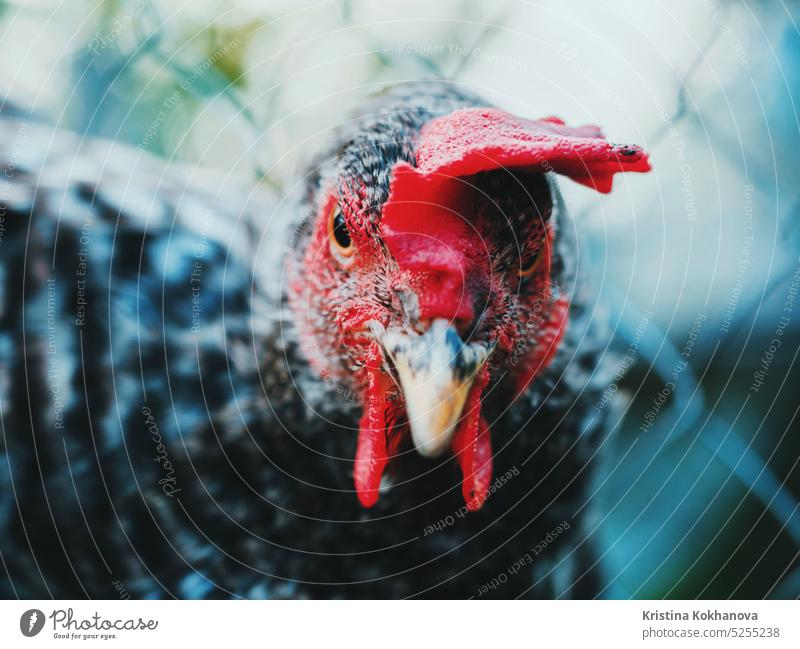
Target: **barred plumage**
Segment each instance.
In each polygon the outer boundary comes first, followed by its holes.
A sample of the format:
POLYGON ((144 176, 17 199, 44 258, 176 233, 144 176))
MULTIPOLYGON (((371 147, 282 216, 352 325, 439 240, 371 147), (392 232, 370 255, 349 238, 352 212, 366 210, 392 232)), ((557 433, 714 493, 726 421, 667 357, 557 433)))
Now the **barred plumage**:
POLYGON ((465 514, 454 461, 433 462, 409 453, 396 466, 389 492, 369 511, 359 506, 351 482, 360 405, 347 393, 318 379, 303 356, 282 288, 284 250, 291 240, 302 249, 324 178, 339 167, 367 181, 371 210, 386 201, 391 163, 401 158, 413 162, 412 136, 433 116, 486 102, 443 83, 422 83, 402 87, 376 100, 338 137, 336 168, 325 154, 309 176, 305 198, 280 212, 272 196, 230 181, 164 165, 137 150, 79 138, 27 120, 0 119, 2 237, 0 241, 0 425, 0 546, 4 597, 116 597, 121 585, 135 597, 354 597, 591 596, 596 592, 597 566, 584 526, 587 486, 604 419, 599 409, 603 339, 585 308, 565 212, 556 204, 557 233, 554 269, 559 284, 574 290, 569 327, 555 360, 507 412, 489 396, 484 405, 494 417, 495 477, 506 476, 479 512, 465 514), (548 552, 508 577, 508 569, 565 520, 571 527, 548 552), (370 148, 370 156, 358 155, 361 143, 370 148), (508 578, 486 590, 501 572, 508 578))

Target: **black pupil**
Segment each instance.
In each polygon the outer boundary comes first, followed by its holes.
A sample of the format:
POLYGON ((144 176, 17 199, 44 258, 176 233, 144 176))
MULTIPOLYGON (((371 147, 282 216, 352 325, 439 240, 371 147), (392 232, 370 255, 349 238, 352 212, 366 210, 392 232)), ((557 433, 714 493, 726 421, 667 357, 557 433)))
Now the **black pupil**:
POLYGON ((350 247, 351 243, 351 238, 347 229, 344 217, 340 211, 337 211, 334 217, 333 226, 333 231, 335 239, 338 245, 345 249, 350 247))

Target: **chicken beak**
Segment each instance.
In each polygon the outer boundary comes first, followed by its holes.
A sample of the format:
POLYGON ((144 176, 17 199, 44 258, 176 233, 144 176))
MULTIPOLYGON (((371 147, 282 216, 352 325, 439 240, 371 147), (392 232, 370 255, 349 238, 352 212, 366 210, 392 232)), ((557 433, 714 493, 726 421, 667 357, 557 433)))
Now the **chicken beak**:
POLYGON ((484 364, 491 351, 488 346, 478 343, 464 343, 456 331, 447 320, 439 319, 433 321, 428 330, 421 335, 407 329, 390 329, 382 337, 381 341, 387 355, 391 360, 404 395, 412 439, 417 450, 423 456, 434 457, 442 453, 449 445, 462 415, 464 405, 476 375, 484 364))

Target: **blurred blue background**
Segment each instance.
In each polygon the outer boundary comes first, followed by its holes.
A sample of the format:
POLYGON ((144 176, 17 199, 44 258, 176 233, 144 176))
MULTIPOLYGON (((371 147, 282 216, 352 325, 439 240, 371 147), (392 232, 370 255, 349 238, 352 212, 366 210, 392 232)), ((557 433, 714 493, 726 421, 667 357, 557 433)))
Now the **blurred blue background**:
POLYGON ((800 512, 800 438, 798 434, 800 323, 800 242, 795 221, 800 210, 800 36, 798 3, 688 1, 665 3, 617 2, 534 2, 407 1, 402 3, 182 0, 12 1, 0 2, 0 93, 65 128, 138 146, 177 163, 225 170, 279 192, 287 189, 301 165, 364 97, 393 81, 440 76, 456 80, 507 110, 530 117, 556 114, 571 123, 600 123, 611 140, 640 143, 650 152, 655 172, 616 179, 615 192, 606 198, 566 181, 561 183, 579 233, 579 260, 592 277, 597 307, 610 315, 621 366, 608 394, 614 394, 611 447, 592 496, 609 597, 799 597, 800 512))

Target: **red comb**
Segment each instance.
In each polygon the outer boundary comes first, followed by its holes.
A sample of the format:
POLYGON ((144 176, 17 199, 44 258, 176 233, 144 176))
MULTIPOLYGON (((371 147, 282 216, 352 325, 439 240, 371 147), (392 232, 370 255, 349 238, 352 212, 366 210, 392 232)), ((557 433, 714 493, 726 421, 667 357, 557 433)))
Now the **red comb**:
POLYGON ((523 168, 532 171, 554 171, 605 194, 611 190, 613 174, 624 171, 645 172, 651 170, 647 154, 638 146, 612 144, 607 141, 598 126, 567 127, 561 119, 553 117, 536 120, 527 120, 494 108, 472 108, 457 111, 430 121, 422 129, 416 147, 417 168, 402 162, 395 164, 392 198, 412 197, 423 186, 411 180, 429 181, 434 177, 458 177, 498 168, 523 168))

